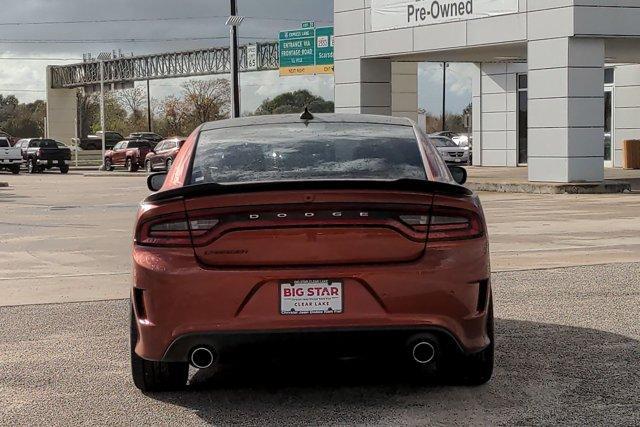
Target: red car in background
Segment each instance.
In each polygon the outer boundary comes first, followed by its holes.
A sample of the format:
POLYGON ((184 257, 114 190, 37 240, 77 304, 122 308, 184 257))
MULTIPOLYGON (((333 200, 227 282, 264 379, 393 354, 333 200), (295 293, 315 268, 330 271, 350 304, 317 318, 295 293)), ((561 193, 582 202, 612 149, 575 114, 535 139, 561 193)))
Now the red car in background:
POLYGON ((123 166, 130 172, 137 172, 140 168, 144 167, 144 163, 148 153, 152 152, 152 143, 145 140, 124 140, 115 145, 113 149, 106 152, 104 162, 105 171, 112 171, 119 166, 123 166))
POLYGON ((160 169, 169 170, 174 162, 176 157, 182 148, 186 140, 185 138, 174 137, 176 138, 170 138, 162 141, 156 146, 154 151, 147 154, 145 162, 145 169, 150 173, 160 169))
POLYGON ((133 282, 130 332, 132 376, 137 387, 146 391, 182 388, 187 384, 189 363, 198 370, 237 361, 278 360, 305 361, 305 368, 334 359, 376 358, 384 369, 399 365, 426 379, 446 372, 467 384, 478 385, 489 381, 493 373, 494 325, 487 229, 479 197, 463 186, 467 171, 457 166, 447 166, 424 132, 408 119, 363 115, 312 115, 307 112, 302 116, 266 116, 220 121, 203 125, 189 138, 169 172, 149 175, 148 186, 154 193, 141 204, 136 225, 133 250, 133 282))

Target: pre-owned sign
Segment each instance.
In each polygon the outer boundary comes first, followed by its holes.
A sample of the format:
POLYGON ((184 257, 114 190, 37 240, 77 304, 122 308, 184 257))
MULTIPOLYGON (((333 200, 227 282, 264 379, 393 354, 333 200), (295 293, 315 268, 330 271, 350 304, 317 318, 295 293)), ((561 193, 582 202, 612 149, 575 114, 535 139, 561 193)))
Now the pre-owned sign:
POLYGON ((456 1, 448 0, 372 0, 371 13, 373 31, 420 26, 450 21, 465 20, 498 15, 514 13, 518 13, 518 0, 460 0, 456 1))

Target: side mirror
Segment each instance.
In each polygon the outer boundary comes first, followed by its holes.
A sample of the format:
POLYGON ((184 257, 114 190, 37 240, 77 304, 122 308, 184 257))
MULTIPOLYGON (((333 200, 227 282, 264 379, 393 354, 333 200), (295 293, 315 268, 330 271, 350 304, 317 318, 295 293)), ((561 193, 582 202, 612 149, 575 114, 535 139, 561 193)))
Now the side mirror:
POLYGON ((454 180, 454 181, 460 185, 464 185, 467 181, 468 176, 467 172, 464 168, 459 166, 451 165, 449 169, 454 180))
POLYGON ((165 181, 167 177, 167 172, 161 172, 159 173, 155 173, 148 176, 147 181, 147 185, 150 191, 154 192, 158 192, 164 185, 165 181))

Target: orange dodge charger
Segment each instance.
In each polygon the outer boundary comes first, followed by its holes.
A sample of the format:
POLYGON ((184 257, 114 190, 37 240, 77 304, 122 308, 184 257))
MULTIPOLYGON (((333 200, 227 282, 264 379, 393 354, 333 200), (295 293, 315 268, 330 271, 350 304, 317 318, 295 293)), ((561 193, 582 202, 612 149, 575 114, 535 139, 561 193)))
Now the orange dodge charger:
POLYGON ((425 377, 451 375, 472 386, 488 382, 493 372, 494 333, 489 248, 485 221, 479 198, 463 186, 467 171, 457 166, 448 167, 423 131, 407 119, 362 115, 313 115, 307 111, 302 115, 255 117, 204 124, 190 136, 169 172, 150 175, 148 185, 155 193, 142 202, 137 221, 133 251, 134 265, 131 320, 131 354, 133 379, 137 387, 146 391, 176 389, 187 385, 189 365, 201 369, 257 356, 304 358, 380 357, 395 361, 425 377))

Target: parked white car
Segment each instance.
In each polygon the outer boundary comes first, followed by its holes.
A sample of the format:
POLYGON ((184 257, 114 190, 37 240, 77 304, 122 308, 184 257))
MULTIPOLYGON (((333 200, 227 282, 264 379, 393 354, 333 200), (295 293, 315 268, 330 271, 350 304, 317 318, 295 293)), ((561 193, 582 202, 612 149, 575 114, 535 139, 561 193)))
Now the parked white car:
POLYGON ((0 170, 6 170, 11 172, 14 174, 19 174, 21 165, 23 161, 22 153, 20 148, 16 148, 12 147, 8 139, 0 136, 0 170))

